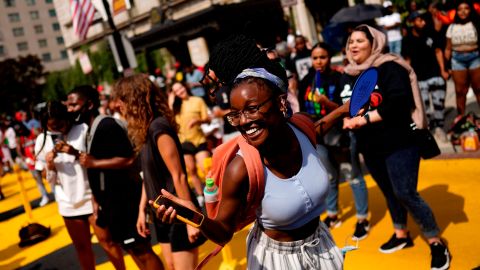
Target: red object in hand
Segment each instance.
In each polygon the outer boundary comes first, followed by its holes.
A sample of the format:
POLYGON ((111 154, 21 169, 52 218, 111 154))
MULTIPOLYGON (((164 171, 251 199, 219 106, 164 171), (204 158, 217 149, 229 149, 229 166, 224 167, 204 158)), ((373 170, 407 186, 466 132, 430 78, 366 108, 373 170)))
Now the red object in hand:
POLYGON ((383 99, 381 94, 376 92, 373 92, 370 96, 370 105, 372 108, 376 108, 377 107, 381 104, 383 99))

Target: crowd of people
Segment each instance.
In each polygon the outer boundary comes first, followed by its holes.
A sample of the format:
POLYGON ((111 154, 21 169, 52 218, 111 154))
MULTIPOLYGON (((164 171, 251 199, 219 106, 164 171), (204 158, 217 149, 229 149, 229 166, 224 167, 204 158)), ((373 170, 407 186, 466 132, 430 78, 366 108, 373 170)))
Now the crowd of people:
MULTIPOLYGON (((208 64, 201 69, 190 64, 167 80, 159 67, 152 75, 139 74, 120 79, 115 83, 108 99, 92 86, 79 86, 71 89, 66 99, 43 103, 32 116, 21 110, 13 117, 2 117, 0 135, 1 142, 2 174, 11 172, 16 163, 32 173, 42 197, 40 206, 47 204, 54 197, 83 269, 95 269, 95 262, 90 236, 90 225, 115 269, 125 269, 122 250, 128 252, 140 269, 194 269, 198 262, 198 247, 208 239, 220 245, 228 243, 239 226, 239 213, 243 213, 251 198, 250 154, 255 152, 262 170, 262 195, 253 210, 253 225, 247 238, 247 263, 249 269, 342 269, 345 254, 334 242, 330 230, 342 225, 339 203, 339 181, 346 180, 353 191, 357 222, 352 235, 353 240, 362 240, 370 234, 368 195, 359 155, 383 194, 392 220, 394 234, 379 249, 383 254, 414 246, 407 227, 407 213, 411 214, 431 248, 431 269, 448 269, 451 257, 431 209, 417 191, 420 152, 413 129, 428 127, 439 141, 447 141, 444 113, 445 107, 446 81, 452 76, 455 86, 458 119, 466 114, 466 95, 471 85, 480 105, 479 15, 469 1, 457 1, 456 14, 449 26, 436 17, 436 5, 432 4, 427 13, 415 8, 406 17, 407 32, 391 1, 384 1, 384 7, 391 12, 378 20, 378 25, 360 25, 352 29, 345 44, 345 65, 340 68, 331 64, 335 52, 329 44, 322 42, 311 46, 302 35, 291 36, 285 41, 280 39, 275 47, 266 49, 247 36, 237 35, 219 43, 212 52, 208 64), (198 228, 174 221, 177 213, 173 207, 151 208, 152 203, 160 194, 190 209, 205 213, 204 179, 213 164, 208 164, 218 145, 233 139, 232 145, 247 144, 248 152, 238 150, 227 163, 221 177, 227 179, 221 187, 221 199, 216 217, 206 217, 198 228), (352 117, 347 113, 354 83, 362 72, 371 67, 378 69, 378 81, 374 91, 381 96, 381 102, 352 117), (154 252, 150 242, 150 225, 155 229, 166 266, 154 252), (299 116, 309 119, 304 127, 294 123, 299 116), (43 178, 51 185, 52 197, 47 192, 43 178), (343 173, 340 164, 349 164, 348 174, 343 173), (327 214, 323 222, 318 218, 325 210, 327 214)), ((0 200, 4 198, 0 184, 0 200)))

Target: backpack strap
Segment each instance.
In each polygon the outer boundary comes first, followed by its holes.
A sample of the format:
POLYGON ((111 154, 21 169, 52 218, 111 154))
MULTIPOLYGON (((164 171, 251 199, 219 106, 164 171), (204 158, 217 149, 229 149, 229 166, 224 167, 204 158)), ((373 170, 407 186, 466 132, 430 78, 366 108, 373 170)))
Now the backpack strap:
POLYGON ((114 119, 119 126, 127 133, 127 123, 124 121, 107 115, 103 115, 101 114, 96 117, 95 118, 88 130, 86 138, 86 147, 87 153, 90 153, 91 146, 97 128, 101 121, 106 118, 110 118, 114 119))
POLYGON ((317 142, 316 141, 316 133, 313 121, 311 119, 308 115, 301 113, 295 113, 291 118, 290 116, 289 122, 299 129, 307 136, 314 147, 316 147, 317 142))
POLYGON ((99 124, 104 118, 109 117, 101 114, 96 117, 95 118, 88 130, 86 138, 86 147, 87 153, 90 153, 90 150, 94 135, 99 124))

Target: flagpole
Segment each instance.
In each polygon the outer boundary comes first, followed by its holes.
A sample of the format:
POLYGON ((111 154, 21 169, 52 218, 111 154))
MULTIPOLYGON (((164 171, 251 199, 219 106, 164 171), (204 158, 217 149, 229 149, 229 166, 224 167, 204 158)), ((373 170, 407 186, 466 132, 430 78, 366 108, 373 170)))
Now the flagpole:
POLYGON ((112 35, 114 42, 115 46, 116 46, 120 62, 123 68, 123 75, 126 77, 133 75, 133 71, 130 67, 129 63, 122 40, 120 33, 116 27, 112 18, 109 5, 107 1, 108 0, 102 0, 105 10, 107 17, 108 23, 112 31, 112 35))

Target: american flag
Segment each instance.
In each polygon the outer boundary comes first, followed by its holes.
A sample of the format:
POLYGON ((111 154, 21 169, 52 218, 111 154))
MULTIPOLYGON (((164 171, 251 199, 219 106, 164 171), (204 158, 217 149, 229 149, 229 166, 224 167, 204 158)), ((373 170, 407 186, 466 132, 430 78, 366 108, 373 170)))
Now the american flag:
POLYGON ((88 32, 88 30, 93 19, 95 13, 95 9, 90 0, 70 0, 70 6, 74 30, 76 34, 80 40, 84 40, 88 32))

